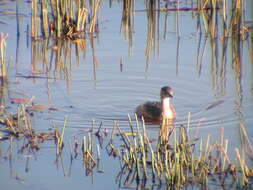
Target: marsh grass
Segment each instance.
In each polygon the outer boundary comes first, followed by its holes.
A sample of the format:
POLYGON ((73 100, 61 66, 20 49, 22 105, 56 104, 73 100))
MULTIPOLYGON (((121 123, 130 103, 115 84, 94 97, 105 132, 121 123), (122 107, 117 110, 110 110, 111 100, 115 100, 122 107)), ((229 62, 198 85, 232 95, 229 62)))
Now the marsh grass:
POLYGON ((5 112, 2 113, 0 119, 0 124, 2 125, 1 129, 6 131, 9 135, 5 137, 8 138, 16 138, 17 140, 22 139, 23 139, 23 144, 20 149, 19 151, 20 153, 29 152, 35 152, 39 150, 41 148, 40 145, 46 141, 50 140, 54 140, 55 138, 54 132, 43 132, 39 133, 34 130, 32 126, 32 119, 30 113, 27 112, 27 106, 33 101, 32 97, 29 102, 26 104, 20 104, 17 109, 17 113, 13 114, 8 114, 5 112), (5 127, 4 129, 3 127, 4 125, 5 127))
MULTIPOLYGON (((103 123, 101 122, 97 132, 94 132, 94 123, 91 129, 82 139, 81 152, 76 141, 73 145, 76 158, 79 152, 82 153, 83 166, 86 171, 86 175, 92 174, 95 167, 100 171, 99 163, 103 158, 100 153, 105 149, 108 155, 120 159, 121 169, 116 180, 123 185, 132 184, 145 186, 146 184, 163 185, 169 188, 181 189, 185 187, 195 185, 205 190, 212 181, 223 187, 228 186, 240 188, 252 187, 253 170, 249 164, 244 152, 238 147, 234 149, 234 154, 229 154, 229 140, 225 139, 223 130, 219 141, 212 142, 210 134, 206 140, 189 137, 190 120, 191 116, 189 112, 187 126, 176 127, 171 125, 161 125, 160 134, 156 143, 151 143, 144 121, 139 122, 137 118, 133 121, 129 115, 129 133, 121 130, 120 123, 115 121, 107 145, 103 148, 105 136, 101 130, 103 123), (99 144, 94 143, 97 137, 99 144)), ((76 43, 76 49, 86 49, 86 40, 80 41, 83 34, 96 32, 98 27, 97 22, 97 15, 102 0, 90 1, 89 12, 85 1, 65 1, 53 0, 40 2, 33 0, 32 9, 32 36, 36 38, 41 36, 47 39, 41 43, 33 40, 32 54, 33 70, 39 70, 36 63, 43 62, 48 72, 51 62, 55 61, 55 71, 62 71, 62 75, 68 79, 71 60, 66 59, 71 56, 72 42, 76 43), (70 38, 71 42, 57 40, 49 49, 49 42, 47 38, 51 36, 55 38, 70 38)), ((198 13, 202 19, 206 34, 211 37, 211 41, 213 57, 216 57, 217 47, 216 40, 218 36, 218 26, 221 21, 223 25, 223 39, 232 36, 233 62, 239 79, 241 71, 240 42, 246 38, 247 31, 244 27, 243 8, 244 1, 232 1, 231 6, 233 10, 231 15, 228 11, 228 1, 207 0, 198 2, 200 9, 198 13)), ((32 128, 31 115, 25 110, 28 105, 20 105, 16 114, 2 114, 0 123, 6 127, 12 137, 19 139, 23 138, 27 141, 22 148, 22 153, 26 150, 38 151, 41 143, 47 140, 55 140, 57 155, 61 155, 66 140, 65 133, 67 122, 66 117, 61 133, 56 128, 54 132, 38 133, 32 128)), ((147 61, 151 51, 155 50, 158 23, 156 10, 158 5, 153 0, 146 1, 148 22, 147 29, 147 42, 146 51, 147 61)), ((122 23, 123 31, 127 33, 128 40, 132 40, 131 34, 133 26, 133 1, 124 1, 124 11, 122 15, 122 23)), ((1 35, 0 41, 1 63, 1 77, 6 76, 6 41, 7 35, 1 35)), ((240 128, 241 139, 249 159, 253 158, 252 146, 245 128, 242 124, 240 128)), ((98 64, 96 56, 93 37, 89 40, 92 48, 94 71, 94 79, 96 79, 95 69, 98 64)), ((226 52, 228 42, 224 39, 224 52, 226 52)), ((224 54, 222 63, 227 62, 224 54)), ((75 51, 78 59, 80 51, 75 51)), ((212 67, 214 74, 216 68, 212 67)))
MULTIPOLYGON (((230 1, 224 0, 196 0, 196 7, 194 7, 194 3, 191 4, 191 7, 181 7, 179 2, 169 2, 169 1, 165 3, 165 8, 161 8, 159 4, 158 6, 155 1, 146 0, 145 3, 147 7, 146 12, 150 15, 154 12, 165 12, 167 18, 167 12, 176 12, 176 25, 178 25, 178 12, 191 11, 193 15, 201 15, 202 21, 203 26, 205 30, 207 36, 209 36, 212 38, 217 38, 218 36, 219 29, 222 29, 223 33, 223 37, 228 37, 237 35, 241 36, 241 39, 247 39, 249 31, 248 27, 246 27, 244 18, 244 14, 246 2, 243 0, 234 0, 230 1), (172 5, 172 8, 167 7, 172 5)), ((158 21, 154 22, 154 18, 150 24, 154 27, 158 21)), ((176 30, 178 31, 178 27, 176 26, 176 30)), ((149 19, 148 22, 149 25, 149 19)))
POLYGON ((198 5, 200 9, 199 13, 201 14, 204 28, 205 28, 206 34, 212 38, 217 38, 218 36, 219 28, 223 31, 223 35, 222 33, 223 38, 231 37, 234 38, 241 38, 238 40, 242 40, 247 38, 249 30, 247 28, 245 24, 244 17, 245 1, 243 0, 235 0, 231 1, 223 0, 207 0, 203 1, 198 1, 198 5), (208 9, 204 9, 208 7, 210 8, 208 9))
MULTIPOLYGON (((80 151, 82 156, 83 164, 87 176, 93 174, 95 167, 97 172, 106 172, 101 168, 100 163, 104 158, 100 153, 105 151, 108 155, 120 159, 120 170, 115 180, 122 186, 133 185, 145 187, 148 183, 168 188, 181 189, 190 186, 195 186, 201 189, 206 189, 213 183, 219 186, 226 187, 248 188, 252 187, 253 171, 252 167, 248 164, 248 157, 251 159, 253 154, 253 149, 245 128, 242 124, 240 125, 241 143, 243 148, 235 147, 234 154, 229 151, 229 140, 224 139, 224 129, 221 130, 219 139, 213 142, 209 134, 206 140, 189 136, 190 121, 188 122, 187 126, 180 126, 175 129, 170 125, 161 124, 160 129, 163 133, 168 133, 166 139, 160 135, 155 143, 149 137, 144 120, 140 121, 135 117, 134 121, 129 115, 129 129, 122 131, 119 122, 115 121, 110 137, 106 138, 106 133, 102 133, 103 124, 102 121, 95 132, 95 122, 92 122, 92 127, 82 138, 82 146, 78 146, 77 140, 72 144, 70 144, 70 153, 71 155, 75 152, 76 155, 71 157, 71 159, 77 158, 80 151), (104 148, 104 139, 108 142, 104 148), (245 156, 245 151, 248 156, 245 156)), ((43 142, 50 140, 55 140, 57 151, 57 160, 62 157, 64 145, 67 122, 66 117, 60 134, 57 128, 52 132, 44 133, 37 133, 32 127, 30 114, 26 112, 26 107, 32 100, 26 105, 20 105, 15 115, 8 115, 2 116, 1 124, 5 125, 11 136, 18 139, 25 139, 24 144, 19 151, 22 153, 39 151, 43 142)), ((189 113, 188 118, 190 120, 190 115, 189 113)))
MULTIPOLYGON (((87 141, 85 135, 83 138, 82 150, 83 148, 83 165, 86 170, 86 175, 88 175, 93 172, 93 168, 97 165, 97 162, 98 160, 99 162, 99 158, 97 156, 97 161, 96 160, 94 157, 94 136, 89 133, 88 132, 88 137, 87 141)), ((99 156, 99 153, 96 155, 99 156)))
POLYGON ((98 13, 102 0, 95 0, 89 1, 90 8, 87 8, 86 1, 74 1, 68 0, 64 1, 56 0, 47 0, 43 1, 33 0, 32 3, 31 32, 31 36, 35 39, 40 37, 45 38, 51 37, 64 39, 62 38, 76 39, 83 38, 83 35, 89 32, 92 33, 98 31, 98 13))
POLYGON ((1 121, 2 124, 6 125, 7 128, 10 134, 15 136, 18 137, 26 136, 27 137, 32 136, 33 132, 31 125, 31 122, 29 114, 27 113, 25 109, 25 104, 24 106, 23 104, 19 106, 17 110, 17 113, 12 115, 4 114, 3 115, 1 121))
MULTIPOLYGON (((228 153, 229 145, 229 141, 224 138, 223 131, 221 131, 221 139, 211 144, 211 137, 209 136, 206 141, 200 140, 200 141, 196 138, 190 138, 189 136, 187 127, 182 126, 176 131, 170 134, 170 141, 165 141, 160 137, 156 145, 150 143, 149 138, 146 132, 145 125, 143 122, 142 130, 139 129, 139 125, 137 120, 137 135, 130 138, 126 136, 120 130, 119 133, 123 142, 123 144, 119 146, 120 158, 122 167, 117 179, 120 184, 126 185, 133 184, 145 186, 145 184, 163 184, 170 188, 180 189, 194 184, 201 187, 203 189, 207 188, 210 182, 214 181, 221 186, 247 187, 252 186, 252 176, 253 178, 252 168, 248 165, 242 152, 240 152, 238 148, 235 148, 235 154, 238 164, 232 162, 233 158, 231 159, 228 153)), ((247 133, 243 133, 244 138, 247 133)))

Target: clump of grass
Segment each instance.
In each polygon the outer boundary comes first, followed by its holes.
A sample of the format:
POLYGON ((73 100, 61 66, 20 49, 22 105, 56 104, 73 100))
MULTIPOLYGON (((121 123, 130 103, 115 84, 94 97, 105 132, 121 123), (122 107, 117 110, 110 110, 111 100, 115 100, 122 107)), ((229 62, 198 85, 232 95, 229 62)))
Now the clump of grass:
POLYGON ((92 172, 94 167, 95 167, 97 163, 95 159, 93 154, 94 148, 94 143, 93 136, 90 132, 88 135, 88 139, 87 141, 85 135, 83 138, 83 143, 82 147, 83 151, 82 150, 83 154, 83 163, 84 167, 86 170, 86 175, 88 175, 92 172))
POLYGON ((241 36, 242 37, 246 36, 245 35, 244 24, 243 12, 244 6, 244 0, 234 0, 232 4, 232 12, 230 20, 230 25, 232 36, 233 37, 237 38, 241 36))
POLYGON ((24 137, 22 136, 28 137, 33 135, 33 130, 31 126, 31 122, 30 115, 26 112, 25 107, 26 106, 22 104, 18 107, 17 112, 18 113, 11 115, 5 114, 3 115, 1 121, 0 119, 0 123, 6 126, 10 134, 15 136, 18 137, 24 137))
POLYGON ((18 139, 24 139, 24 145, 20 148, 19 152, 23 152, 27 150, 29 152, 34 151, 38 151, 40 148, 39 144, 44 142, 46 140, 52 140, 55 138, 53 132, 38 133, 32 128, 31 115, 26 111, 26 107, 32 102, 33 98, 26 104, 20 104, 17 109, 17 113, 13 114, 8 114, 4 112, 1 116, 0 121, 0 125, 5 126, 4 130, 9 134, 5 137, 7 138, 10 137, 14 137, 18 139))
POLYGON ((137 121, 137 135, 130 138, 120 131, 119 126, 117 127, 123 143, 119 148, 121 164, 122 166, 118 176, 120 176, 119 182, 125 185, 132 184, 132 183, 145 185, 151 183, 160 185, 165 184, 169 188, 181 189, 194 184, 204 189, 208 187, 210 181, 217 181, 221 179, 218 183, 222 186, 229 185, 239 187, 245 187, 252 186, 252 179, 253 175, 252 170, 246 163, 244 158, 237 148, 234 150, 239 164, 238 168, 231 160, 227 152, 229 141, 224 139, 222 131, 221 140, 211 143, 210 135, 204 143, 201 139, 200 144, 197 144, 198 139, 190 139, 186 127, 182 126, 178 129, 178 134, 174 133, 174 139, 166 141, 162 138, 159 139, 155 147, 151 144, 145 129, 145 125, 143 122, 142 132, 140 132, 138 121, 137 121))
POLYGON ((205 0, 207 1, 200 1, 201 10, 203 10, 199 13, 202 15, 203 24, 206 32, 206 35, 208 35, 212 38, 216 38, 218 34, 218 19, 219 14, 218 10, 222 10, 219 7, 219 1, 215 0, 214 1, 210 0, 205 0), (205 9, 206 7, 210 7, 210 9, 205 9))
POLYGON ((219 18, 221 21, 222 25, 221 27, 223 31, 223 37, 225 38, 231 36, 234 38, 238 38, 239 40, 244 39, 249 35, 247 35, 249 31, 247 27, 245 26, 244 22, 244 18, 243 14, 244 10, 244 0, 235 0, 231 1, 223 0, 222 1, 216 0, 207 0, 203 1, 198 1, 198 5, 202 11, 199 12, 202 16, 203 24, 207 35, 208 35, 212 38, 217 38, 219 25, 219 18), (230 4, 231 6, 231 11, 228 12, 228 8, 230 4), (209 9, 205 8, 209 7, 209 9))
POLYGON ((44 38, 48 38, 49 36, 57 38, 65 38, 76 39, 81 38, 84 33, 88 32, 93 32, 97 31, 97 17, 99 8, 101 4, 101 0, 95 0, 89 1, 90 5, 90 9, 87 8, 86 1, 74 1, 68 0, 64 1, 54 0, 47 0, 38 2, 37 0, 33 0, 32 3, 32 29, 31 33, 33 38, 36 38, 41 36, 44 38))

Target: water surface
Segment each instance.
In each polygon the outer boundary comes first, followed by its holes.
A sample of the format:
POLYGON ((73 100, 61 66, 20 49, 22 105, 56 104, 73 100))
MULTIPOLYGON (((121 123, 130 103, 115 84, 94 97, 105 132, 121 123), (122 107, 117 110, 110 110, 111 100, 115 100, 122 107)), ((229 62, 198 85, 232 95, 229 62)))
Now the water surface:
MULTIPOLYGON (((10 104, 9 98, 25 97, 30 98, 34 96, 36 104, 49 105, 55 107, 58 111, 46 110, 34 112, 33 122, 35 130, 46 131, 53 127, 62 127, 65 115, 68 119, 68 125, 66 129, 66 139, 81 138, 91 126, 94 119, 96 129, 103 121, 103 128, 112 129, 114 121, 119 121, 122 130, 129 131, 128 120, 128 113, 133 119, 134 111, 136 106, 147 101, 159 100, 159 91, 162 86, 169 85, 174 89, 175 94, 173 102, 177 112, 176 126, 186 125, 190 114, 190 132, 198 134, 199 137, 204 138, 210 133, 214 139, 219 137, 221 128, 223 128, 231 146, 239 146, 239 124, 244 124, 251 139, 253 135, 252 125, 253 121, 253 90, 252 45, 249 39, 241 42, 241 62, 236 65, 232 57, 232 48, 229 42, 225 51, 220 36, 213 41, 205 36, 204 29, 197 28, 197 17, 193 12, 168 13, 160 12, 157 22, 154 26, 154 39, 150 39, 146 11, 135 11, 134 16, 134 23, 131 35, 133 39, 127 39, 121 28, 121 21, 122 3, 114 2, 110 8, 108 1, 104 1, 100 10, 99 27, 99 33, 90 41, 86 41, 87 48, 79 51, 79 58, 76 57, 75 43, 65 41, 67 49, 71 49, 71 54, 64 54, 61 59, 65 66, 58 70, 55 60, 55 53, 52 49, 48 49, 47 61, 40 59, 43 55, 37 53, 37 58, 33 57, 37 48, 37 52, 41 53, 40 49, 44 41, 31 41, 26 27, 30 25, 30 4, 26 2, 19 2, 20 22, 20 36, 18 40, 16 33, 16 19, 15 14, 1 15, 0 20, 7 23, 1 25, 0 32, 9 33, 10 37, 7 41, 7 54, 10 61, 8 91, 6 104, 10 106, 9 111, 14 113, 18 104, 10 104), (32 78, 19 77, 31 75, 33 69, 40 70, 42 78, 32 78), (147 42, 154 42, 153 48, 148 49, 147 42), (45 63, 50 65, 47 70, 45 63), (225 60, 222 55, 224 50, 225 60)), ((3 189, 69 189, 74 187, 78 189, 115 189, 119 188, 115 180, 119 168, 118 160, 107 156, 103 154, 104 161, 102 166, 105 173, 94 172, 92 176, 85 176, 85 172, 82 166, 82 158, 78 157, 71 164, 67 148, 61 161, 55 162, 55 148, 52 142, 44 143, 40 151, 34 154, 27 153, 19 155, 18 150, 22 142, 14 140, 13 153, 7 160, 1 158, 0 168, 1 172, 0 179, 3 189)), ((147 128, 152 138, 156 139, 159 126, 149 124, 147 128)), ((9 2, 0 6, 3 11, 9 9, 15 11, 16 2, 9 2)), ((141 1, 136 1, 134 10, 144 10, 146 5, 141 1)), ((5 141, 0 144, 3 154, 8 148, 9 142, 5 141)), ((246 11, 246 17, 249 21, 253 17, 246 11)), ((252 1, 245 1, 248 7, 252 6, 252 1)), ((58 42, 49 42, 53 45, 58 42)), ((189 6, 186 2, 185 6, 189 6)))

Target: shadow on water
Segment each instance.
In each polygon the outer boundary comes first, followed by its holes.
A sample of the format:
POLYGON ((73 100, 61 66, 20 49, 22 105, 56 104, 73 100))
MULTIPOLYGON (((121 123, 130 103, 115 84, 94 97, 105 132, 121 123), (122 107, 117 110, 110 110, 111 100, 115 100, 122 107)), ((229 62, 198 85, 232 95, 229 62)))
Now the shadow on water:
MULTIPOLYGON (((28 14, 26 18, 21 17, 24 5, 17 0, 15 5, 16 33, 15 62, 15 67, 8 76, 8 80, 1 77, 1 125, 0 137, 5 140, 0 142, 0 152, 1 162, 9 163, 4 167, 5 175, 9 169, 10 178, 26 184, 26 173, 31 179, 35 168, 45 173, 55 174, 57 182, 62 181, 60 174, 73 180, 67 188, 76 183, 81 183, 80 187, 88 182, 88 188, 100 189, 99 180, 106 182, 106 186, 113 188, 136 188, 164 189, 170 178, 159 173, 160 160, 154 175, 154 169, 149 171, 153 176, 146 179, 144 155, 139 149, 144 141, 140 136, 134 138, 138 125, 133 113, 136 106, 148 100, 156 100, 159 96, 157 89, 171 81, 177 95, 173 101, 178 115, 173 127, 176 135, 185 126, 190 135, 204 139, 212 134, 215 140, 224 135, 232 145, 242 144, 243 151, 252 157, 252 148, 249 142, 252 137, 252 101, 253 92, 252 63, 253 42, 252 21, 245 14, 246 1, 204 1, 188 2, 147 0, 142 3, 130 0, 119 1, 109 1, 110 9, 100 1, 90 1, 88 6, 81 4, 75 7, 75 12, 67 15, 62 5, 61 15, 57 13, 57 8, 52 7, 51 14, 38 11, 48 4, 38 3, 33 5, 31 21, 28 14), (25 111, 31 118, 28 123, 34 125, 41 132, 14 138, 4 127, 7 113, 14 112, 20 104, 24 104, 32 100, 25 111), (107 23, 96 15, 97 11, 109 16, 108 9, 114 11, 112 21, 121 13, 121 22, 117 20, 120 25, 107 23), (27 20, 31 23, 26 25, 27 49, 23 48, 22 27, 27 20), (127 44, 127 56, 122 48, 124 41, 119 40, 115 33, 115 28, 119 30, 127 44), (37 166, 37 161, 51 165, 48 169, 37 166), (114 171, 119 171, 115 184, 109 184, 116 175, 114 171), (98 174, 108 171, 109 175, 103 178, 98 174), (65 129, 64 115, 69 115, 65 129), (140 168, 143 169, 143 180, 140 179, 140 168), (121 166, 117 166, 116 159, 120 159, 121 166), (245 129, 240 126, 245 126, 249 134, 245 135, 245 129), (64 29, 59 25, 59 21, 63 23, 64 29), (88 175, 88 179, 79 178, 88 175), (78 6, 80 6, 82 11, 78 12, 78 6), (130 121, 126 113, 130 113, 130 121), (128 127, 136 126, 135 130, 128 127), (228 136, 223 132, 229 131, 228 136), (21 168, 25 173, 19 171, 21 168), (143 48, 140 44, 145 44, 143 48), (118 10, 119 5, 122 9, 118 10)), ((171 128, 147 123, 146 127, 151 141, 157 142, 158 136, 167 138, 173 136, 171 128)), ((213 164, 222 165, 226 161, 230 172, 233 172, 232 161, 225 156, 234 150, 228 150, 225 141, 209 147, 220 147, 217 160, 224 160, 213 164)), ((233 183, 226 186, 224 176, 218 174, 209 182, 210 187, 222 186, 235 187, 233 183)), ((185 183, 187 188, 205 189, 206 185, 193 181, 185 183)), ((0 181, 7 180, 6 187, 11 184, 15 188, 20 187, 5 176, 0 181)), ((173 159, 178 152, 174 151, 161 159, 173 159)), ((147 160, 147 169, 153 167, 151 161, 147 160)), ((50 182, 45 188, 58 187, 50 182)), ((244 168, 240 158, 237 153, 238 164, 244 168)), ((7 12, 0 11, 1 16, 9 16, 7 12)), ((46 184, 49 177, 39 183, 46 184)), ((27 182, 37 187, 38 183, 27 182)), ((168 146, 165 152, 173 149, 168 146)), ((175 181, 182 178, 174 176, 175 181)), ((252 170, 248 175, 252 177, 252 170)), ((148 150, 152 154, 152 148, 148 150)), ((244 169, 238 173, 243 173, 244 169)))

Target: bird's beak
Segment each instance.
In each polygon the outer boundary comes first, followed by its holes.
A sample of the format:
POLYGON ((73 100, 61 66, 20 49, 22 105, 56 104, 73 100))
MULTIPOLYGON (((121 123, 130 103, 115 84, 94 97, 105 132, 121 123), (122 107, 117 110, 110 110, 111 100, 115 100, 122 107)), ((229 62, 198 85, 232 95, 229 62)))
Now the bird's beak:
POLYGON ((173 94, 174 94, 172 90, 168 92, 168 96, 171 98, 173 98, 173 94))

